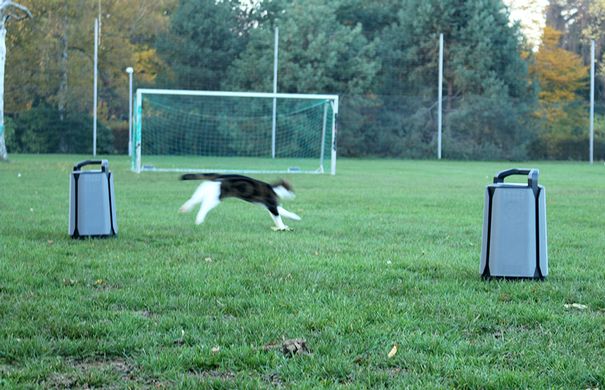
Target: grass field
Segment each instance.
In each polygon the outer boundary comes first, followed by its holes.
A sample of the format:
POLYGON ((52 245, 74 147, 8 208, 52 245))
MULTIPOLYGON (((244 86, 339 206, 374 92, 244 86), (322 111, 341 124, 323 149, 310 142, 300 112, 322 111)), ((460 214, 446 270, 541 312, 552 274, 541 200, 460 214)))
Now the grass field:
MULTIPOLYGON (((108 157, 115 180, 119 233, 115 239, 73 240, 68 237, 69 171, 83 156, 11 155, 12 162, 0 166, 0 387, 190 388, 345 387, 356 388, 605 388, 605 168, 602 163, 536 163, 366 160, 339 160, 337 175, 289 175, 298 196, 284 206, 303 217, 302 222, 287 221, 293 232, 273 232, 268 212, 233 199, 213 210, 203 225, 194 226, 194 214, 176 213, 198 183, 178 181, 176 173, 131 173, 126 156, 108 157), (520 165, 539 168, 547 196, 550 276, 544 281, 484 281, 479 277, 484 191, 496 171, 520 165), (292 357, 282 354, 282 341, 296 338, 305 339, 310 353, 292 357), (573 303, 585 305, 585 309, 565 307, 573 303), (388 356, 395 344, 398 352, 388 356)), ((266 180, 277 175, 259 175, 266 180)))

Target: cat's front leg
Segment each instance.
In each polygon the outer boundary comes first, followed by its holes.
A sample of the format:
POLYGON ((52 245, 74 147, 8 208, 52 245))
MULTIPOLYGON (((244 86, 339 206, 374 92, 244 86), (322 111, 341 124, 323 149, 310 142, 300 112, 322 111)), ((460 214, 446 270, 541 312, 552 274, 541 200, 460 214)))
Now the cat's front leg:
POLYGON ((287 231, 291 230, 288 226, 284 224, 279 214, 275 215, 271 212, 271 216, 276 226, 271 228, 275 231, 287 231))

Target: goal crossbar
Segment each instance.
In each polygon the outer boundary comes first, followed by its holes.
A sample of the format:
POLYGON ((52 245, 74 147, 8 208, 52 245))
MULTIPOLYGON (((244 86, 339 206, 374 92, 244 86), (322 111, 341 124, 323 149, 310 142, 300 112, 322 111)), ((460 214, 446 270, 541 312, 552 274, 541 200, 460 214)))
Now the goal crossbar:
POLYGON ((168 95, 195 96, 233 97, 248 97, 269 98, 292 99, 325 100, 334 101, 334 113, 338 115, 338 109, 339 99, 338 95, 320 94, 273 93, 251 92, 212 91, 186 90, 154 89, 141 89, 137 89, 136 96, 137 102, 143 94, 168 95))

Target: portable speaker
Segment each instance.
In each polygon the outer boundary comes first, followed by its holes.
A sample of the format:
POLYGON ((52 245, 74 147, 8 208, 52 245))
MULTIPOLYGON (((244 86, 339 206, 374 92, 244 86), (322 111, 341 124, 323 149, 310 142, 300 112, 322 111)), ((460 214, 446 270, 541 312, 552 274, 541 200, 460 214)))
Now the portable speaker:
POLYGON ((118 231, 114 198, 114 188, 113 177, 109 169, 107 160, 88 160, 77 163, 74 167, 70 177, 70 200, 69 223, 69 233, 72 238, 93 237, 105 237, 117 235, 118 231), (81 170, 85 165, 101 164, 101 170, 81 170))
POLYGON ((482 248, 480 270, 482 277, 527 278, 537 278, 542 279, 547 276, 548 270, 545 188, 538 184, 539 171, 535 169, 509 169, 498 173, 494 178, 493 184, 486 186, 485 197, 482 248), (504 183, 504 179, 512 175, 528 175, 527 185, 518 183, 504 183))

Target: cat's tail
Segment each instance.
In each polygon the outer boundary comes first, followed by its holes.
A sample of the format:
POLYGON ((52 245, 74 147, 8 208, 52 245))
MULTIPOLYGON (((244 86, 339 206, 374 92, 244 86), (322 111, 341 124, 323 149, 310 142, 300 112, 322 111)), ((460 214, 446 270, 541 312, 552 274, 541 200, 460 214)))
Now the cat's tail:
POLYGON ((188 174, 184 174, 179 178, 182 180, 213 180, 217 179, 220 175, 213 173, 186 173, 188 174))

